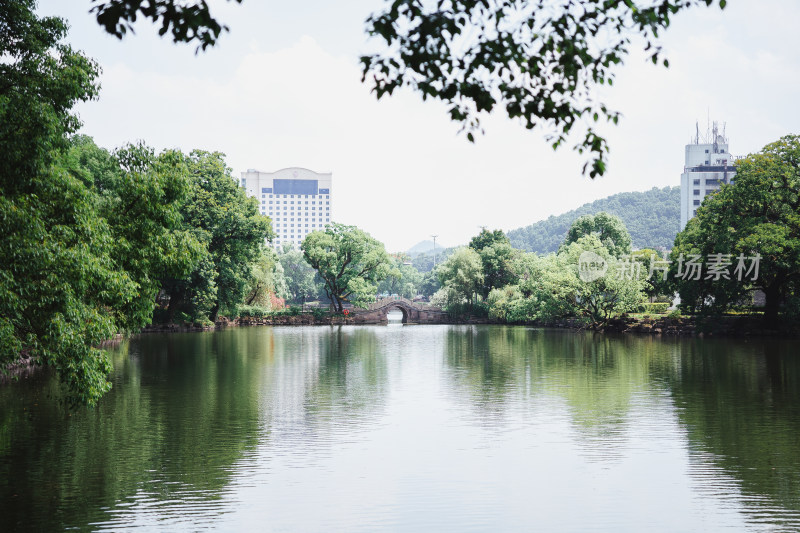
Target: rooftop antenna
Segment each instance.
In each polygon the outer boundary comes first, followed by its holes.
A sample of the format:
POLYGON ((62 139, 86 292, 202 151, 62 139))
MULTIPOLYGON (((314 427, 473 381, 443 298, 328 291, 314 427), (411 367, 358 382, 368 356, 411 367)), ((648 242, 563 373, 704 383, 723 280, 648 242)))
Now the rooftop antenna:
POLYGON ((696 121, 696 133, 695 144, 699 144, 699 121, 696 121))

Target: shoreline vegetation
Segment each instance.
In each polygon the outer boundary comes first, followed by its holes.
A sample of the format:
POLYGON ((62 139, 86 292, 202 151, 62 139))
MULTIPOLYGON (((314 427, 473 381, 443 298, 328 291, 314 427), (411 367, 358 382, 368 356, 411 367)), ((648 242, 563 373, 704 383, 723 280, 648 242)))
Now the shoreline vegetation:
MULTIPOLYGON (((442 322, 441 325, 497 325, 591 331, 602 333, 647 334, 656 336, 708 337, 708 336, 737 338, 750 337, 777 337, 800 338, 800 326, 792 322, 776 323, 774 328, 765 328, 763 317, 755 315, 709 316, 632 316, 622 315, 603 324, 592 323, 585 319, 572 317, 551 321, 536 321, 508 322, 492 318, 469 316, 458 316, 442 322)), ((325 315, 317 313, 298 313, 255 317, 247 316, 230 320, 224 317, 214 324, 195 322, 152 324, 138 334, 181 332, 194 332, 220 330, 229 327, 272 326, 336 326, 347 325, 370 326, 385 326, 385 323, 360 323, 351 315, 347 317, 339 314, 325 315)))

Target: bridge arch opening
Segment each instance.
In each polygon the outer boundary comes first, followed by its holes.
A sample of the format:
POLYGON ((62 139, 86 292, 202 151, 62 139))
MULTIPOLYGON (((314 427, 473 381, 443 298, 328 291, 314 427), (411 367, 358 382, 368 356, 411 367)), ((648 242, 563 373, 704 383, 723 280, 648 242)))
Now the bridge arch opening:
POLYGON ((386 313, 386 318, 389 323, 395 322, 408 323, 408 313, 406 309, 402 306, 397 305, 387 308, 386 313))

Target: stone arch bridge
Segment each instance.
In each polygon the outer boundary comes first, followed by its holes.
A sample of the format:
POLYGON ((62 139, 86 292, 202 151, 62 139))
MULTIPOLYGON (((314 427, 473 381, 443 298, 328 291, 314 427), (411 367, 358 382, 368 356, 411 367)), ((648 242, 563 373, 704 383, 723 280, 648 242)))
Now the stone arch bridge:
POLYGON ((398 309, 402 314, 402 324, 440 324, 452 322, 448 314, 440 308, 427 304, 417 303, 405 298, 393 298, 389 297, 375 302, 366 309, 360 309, 352 310, 349 322, 359 324, 383 324, 388 323, 388 312, 398 309))

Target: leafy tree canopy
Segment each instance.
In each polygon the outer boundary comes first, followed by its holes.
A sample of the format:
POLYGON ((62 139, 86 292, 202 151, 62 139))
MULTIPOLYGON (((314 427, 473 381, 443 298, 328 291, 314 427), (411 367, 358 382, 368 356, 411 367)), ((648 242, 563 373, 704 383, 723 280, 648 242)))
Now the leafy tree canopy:
POLYGON ((485 248, 494 244, 510 244, 510 243, 506 235, 500 230, 489 231, 484 227, 479 234, 472 238, 469 244, 469 247, 479 252, 485 248))
MULTIPOLYGON (((361 57, 364 81, 370 79, 378 99, 406 85, 419 92, 424 99, 433 98, 448 104, 450 119, 461 124, 471 142, 476 131, 481 131, 480 116, 500 106, 510 119, 519 119, 528 130, 539 127, 547 131, 546 137, 555 149, 577 133, 574 150, 591 155, 582 170, 593 178, 605 172, 609 147, 604 137, 597 132, 601 122, 618 123, 619 114, 597 99, 596 89, 614 83, 616 66, 622 64, 630 52, 632 38, 642 38, 652 63, 669 63, 660 56, 659 33, 670 25, 673 16, 685 9, 700 5, 712 6, 714 0, 474 0, 438 0, 430 3, 419 0, 392 0, 385 9, 367 19, 367 33, 382 40, 386 46, 381 52, 361 57)), ((159 35, 171 34, 174 42, 199 42, 198 50, 214 45, 222 31, 229 30, 211 15, 207 1, 151 0, 91 0, 99 23, 111 34, 122 38, 140 16, 161 24, 159 35)), ((724 8, 728 0, 718 0, 719 8, 724 8)))
POLYGON ((671 255, 673 266, 672 278, 678 279, 678 287, 684 305, 697 310, 711 306, 713 311, 721 311, 738 300, 751 288, 763 290, 766 296, 765 317, 771 321, 777 317, 781 305, 790 297, 797 297, 800 289, 800 135, 787 135, 763 148, 760 152, 737 162, 735 184, 724 185, 716 194, 706 197, 696 216, 678 236, 671 255), (700 280, 678 278, 677 266, 681 253, 687 260, 690 254, 699 255, 704 263, 711 254, 722 254, 721 260, 727 263, 727 277, 703 273, 700 280), (755 256, 760 256, 757 279, 753 279, 756 271, 750 271, 755 256), (744 260, 744 272, 737 273, 741 256, 744 260))
POLYGON ((411 299, 417 295, 423 280, 423 274, 418 271, 412 264, 406 264, 405 257, 391 257, 392 267, 383 281, 379 285, 377 290, 381 293, 396 294, 411 299))
POLYGON ((235 313, 237 305, 242 302, 252 275, 251 267, 261 254, 261 247, 267 239, 272 239, 272 229, 268 218, 259 214, 256 200, 247 196, 232 177, 230 168, 226 166, 223 153, 195 150, 183 158, 188 168, 190 184, 189 194, 181 209, 184 230, 193 234, 202 244, 202 257, 189 277, 164 276, 163 287, 169 297, 170 316, 180 309, 194 316, 205 315, 214 322, 219 312, 235 313))
MULTIPOLYGON (((480 130, 480 115, 501 106, 510 119, 518 119, 529 129, 544 126, 555 149, 577 130, 583 130, 583 137, 574 146, 580 153, 589 152, 592 156, 583 169, 592 177, 604 174, 608 149, 606 141, 598 132, 597 124, 602 121, 617 122, 620 114, 596 99, 595 91, 600 86, 613 84, 615 67, 625 60, 634 37, 644 38, 651 60, 657 64, 660 59, 659 32, 669 26, 672 16, 691 6, 712 4, 714 0, 660 0, 650 1, 612 0, 600 2, 589 0, 441 0, 434 2, 415 0, 394 0, 382 11, 367 20, 369 34, 381 39, 387 46, 382 52, 362 57, 363 79, 371 79, 378 99, 406 85, 419 92, 423 97, 441 100, 448 105, 451 119, 462 124, 470 141, 474 139, 473 132, 480 130)), ((726 1, 720 0, 719 5, 724 8, 726 1)))
POLYGON ((102 351, 91 347, 115 334, 114 318, 104 311, 105 306, 119 305, 134 298, 135 286, 129 277, 116 269, 112 258, 113 244, 108 224, 95 214, 95 197, 89 189, 64 166, 62 159, 69 137, 79 126, 78 118, 70 112, 75 103, 96 97, 97 65, 62 42, 67 26, 61 19, 36 17, 33 1, 0 2, 0 108, 0 262, 0 369, 24 356, 55 368, 76 402, 93 403, 111 387, 106 378, 110 363, 102 351))
POLYGON ((631 252, 631 238, 620 217, 601 212, 595 215, 584 215, 574 221, 564 242, 563 248, 576 242, 582 237, 589 235, 596 235, 605 248, 616 258, 631 252))
POLYGON ((192 260, 191 245, 175 228, 177 205, 185 191, 180 164, 167 154, 162 160, 142 147, 131 147, 111 155, 83 137, 70 138, 80 125, 71 109, 76 103, 96 97, 97 65, 62 42, 66 34, 66 22, 56 18, 37 18, 32 0, 0 3, 0 169, 0 258, 0 369, 24 356, 55 369, 68 390, 69 403, 94 404, 109 388, 107 355, 95 347, 121 330, 138 328, 150 321, 157 285, 153 279, 163 271, 181 273, 192 260))
POLYGON ((349 302, 362 308, 374 299, 377 289, 377 283, 387 276, 391 267, 390 259, 383 245, 367 233, 357 227, 333 223, 324 230, 310 233, 304 240, 301 246, 305 259, 318 273, 324 282, 324 290, 339 312, 343 310, 344 303, 349 302))
POLYGON ((311 267, 305 259, 302 252, 294 249, 291 243, 285 243, 283 249, 278 257, 286 280, 288 297, 295 302, 305 302, 305 300, 319 297, 323 293, 322 280, 317 275, 315 269, 311 267))
POLYGON ((96 213, 106 221, 113 237, 113 256, 118 267, 125 271, 135 284, 138 296, 114 310, 119 328, 134 332, 151 322, 156 297, 161 287, 160 278, 166 275, 180 278, 189 274, 195 266, 202 254, 201 244, 191 232, 181 227, 180 207, 185 201, 190 189, 188 170, 181 152, 167 150, 158 155, 142 143, 127 145, 111 153, 95 145, 91 137, 75 136, 65 159, 72 172, 98 194, 95 204, 96 213))
MULTIPOLYGON (((198 50, 215 45, 222 31, 228 31, 228 27, 219 23, 211 14, 207 1, 187 2, 172 0, 92 0, 92 12, 96 14, 97 21, 110 34, 120 39, 129 31, 133 32, 133 24, 139 16, 161 24, 159 35, 171 34, 174 42, 188 42, 199 41, 198 50)), ((233 0, 239 3, 243 0, 233 0)))
POLYGON ((288 297, 288 289, 283 267, 272 247, 262 243, 260 252, 250 266, 250 276, 247 281, 243 303, 247 306, 258 306, 262 308, 272 308, 273 297, 284 298, 288 297))
POLYGON ((447 294, 445 305, 456 303, 466 303, 475 302, 483 287, 484 279, 483 268, 480 256, 475 250, 469 247, 463 247, 457 249, 448 257, 446 261, 437 267, 437 274, 442 286, 440 290, 447 294))
POLYGON ((481 232, 471 240, 469 247, 477 251, 481 260, 483 275, 483 281, 480 293, 485 300, 492 288, 500 288, 510 284, 516 279, 513 270, 513 263, 516 251, 511 247, 508 237, 500 230, 489 231, 484 227, 481 232))

